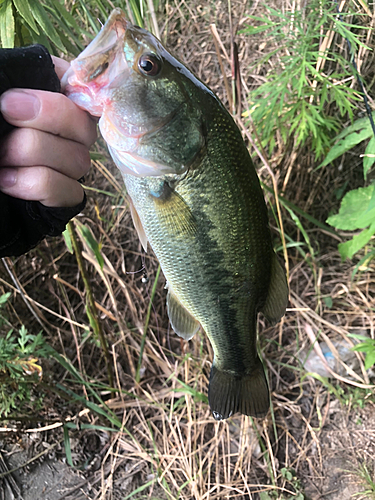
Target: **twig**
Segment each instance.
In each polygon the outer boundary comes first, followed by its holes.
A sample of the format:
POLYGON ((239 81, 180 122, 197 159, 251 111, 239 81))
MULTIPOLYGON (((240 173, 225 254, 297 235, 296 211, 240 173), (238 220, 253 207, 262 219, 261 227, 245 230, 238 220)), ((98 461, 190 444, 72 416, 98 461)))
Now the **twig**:
POLYGON ((5 268, 26 305, 39 324, 43 327, 42 328, 48 331, 39 314, 31 306, 27 298, 25 291, 21 285, 11 269, 12 263, 11 259, 9 258, 2 258, 2 261, 5 268))
MULTIPOLYGON (((23 292, 17 288, 12 286, 11 284, 1 278, 0 279, 0 283, 16 292, 21 294, 23 298, 30 302, 34 304, 39 308, 44 310, 54 316, 68 323, 79 327, 86 330, 87 326, 83 324, 81 324, 67 317, 65 317, 57 313, 56 312, 33 299, 28 295, 27 294, 23 294, 23 292)), ((56 329, 58 327, 52 326, 56 329)))
POLYGON ((17 500, 23 500, 20 489, 13 477, 8 469, 8 467, 2 455, 1 451, 0 450, 0 470, 3 474, 7 474, 4 477, 5 484, 7 485, 11 492, 12 497, 13 497, 17 500))
POLYGON ((153 25, 154 33, 159 40, 160 38, 160 33, 159 29, 155 12, 154 5, 152 0, 147 0, 147 3, 148 7, 151 17, 153 25))
POLYGON ((18 466, 17 467, 2 473, 0 473, 0 479, 9 475, 25 467, 49 452, 59 444, 63 441, 59 441, 61 442, 57 442, 45 449, 41 452, 24 463, 18 466))
POLYGON ((232 110, 233 108, 232 95, 228 80, 226 76, 225 71, 222 60, 219 44, 221 43, 220 40, 215 24, 211 24, 210 27, 218 59, 226 90, 229 105, 229 109, 232 110))

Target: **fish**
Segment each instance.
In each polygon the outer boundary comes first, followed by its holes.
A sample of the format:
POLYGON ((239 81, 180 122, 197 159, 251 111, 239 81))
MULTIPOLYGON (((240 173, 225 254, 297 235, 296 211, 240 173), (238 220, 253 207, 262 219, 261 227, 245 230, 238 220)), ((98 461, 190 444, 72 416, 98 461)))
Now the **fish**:
POLYGON ((65 94, 80 107, 99 119, 99 128, 114 161, 122 174, 129 197, 133 221, 144 249, 150 245, 158 259, 166 280, 168 316, 173 329, 182 339, 191 340, 201 327, 209 338, 214 354, 209 381, 208 398, 213 417, 217 420, 223 420, 237 413, 255 417, 265 417, 270 405, 269 389, 263 365, 257 350, 257 319, 259 311, 274 324, 284 315, 288 299, 288 288, 285 272, 273 249, 265 200, 255 168, 241 134, 232 117, 215 94, 166 49, 156 37, 146 30, 130 23, 121 9, 115 9, 97 36, 72 63, 62 81, 65 94))

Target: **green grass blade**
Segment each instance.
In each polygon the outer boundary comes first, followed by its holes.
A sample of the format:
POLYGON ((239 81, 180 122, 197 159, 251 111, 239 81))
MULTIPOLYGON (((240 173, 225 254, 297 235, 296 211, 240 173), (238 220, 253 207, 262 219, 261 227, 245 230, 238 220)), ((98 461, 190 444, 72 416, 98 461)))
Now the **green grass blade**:
POLYGON ((69 429, 78 430, 92 430, 110 432, 118 432, 118 429, 104 426, 89 424, 78 424, 75 422, 68 422, 63 426, 69 429))
POLYGON ((321 382, 329 391, 330 393, 334 394, 341 404, 345 404, 341 394, 328 380, 328 378, 322 376, 314 372, 308 372, 303 375, 301 379, 301 383, 303 382, 306 377, 310 376, 321 382))
POLYGON ((101 268, 102 269, 103 269, 104 263, 104 259, 101 253, 101 250, 100 245, 96 240, 93 234, 90 229, 86 226, 85 226, 81 224, 77 225, 78 230, 85 241, 89 247, 93 252, 101 268))
POLYGON ((47 13, 45 9, 38 0, 29 0, 29 7, 32 14, 37 23, 39 24, 43 31, 48 37, 55 46, 63 52, 66 53, 66 49, 63 44, 47 13))
POLYGON ((293 210, 288 207, 286 207, 286 208, 295 224, 300 231, 306 243, 310 253, 311 257, 314 258, 315 253, 313 247, 312 247, 310 239, 306 231, 297 215, 293 212, 293 210))
POLYGON ((131 493, 125 497, 124 498, 123 500, 127 500, 131 498, 137 494, 143 491, 147 488, 149 487, 157 481, 157 477, 155 477, 148 482, 142 485, 137 488, 131 493))
POLYGON ((0 39, 2 48, 14 48, 14 40, 15 24, 14 20, 13 9, 11 0, 7 0, 0 9, 0 39))
POLYGON ((67 463, 72 467, 74 467, 74 465, 72 459, 71 449, 70 442, 69 434, 67 426, 64 425, 63 427, 64 441, 65 451, 67 463))
MULTIPOLYGON (((285 198, 279 195, 279 201, 284 207, 292 209, 295 213, 303 217, 307 220, 325 231, 334 235, 337 235, 337 232, 329 226, 321 222, 315 218, 305 212, 297 206, 285 198)), ((262 188, 274 195, 273 189, 261 182, 262 188)))
POLYGON ((89 408, 96 413, 103 416, 113 424, 116 428, 121 428, 121 422, 116 416, 106 405, 99 395, 94 390, 91 384, 87 382, 71 363, 53 349, 50 346, 49 351, 50 355, 60 363, 62 367, 68 371, 80 385, 84 385, 88 391, 98 402, 101 406, 98 405, 89 401, 85 398, 75 393, 75 392, 60 384, 56 384, 58 388, 73 397, 73 399, 78 400, 85 406, 89 408))
POLYGON ((81 3, 82 8, 85 13, 90 24, 96 36, 99 33, 100 29, 99 29, 97 24, 98 24, 92 16, 87 6, 87 2, 80 0, 80 5, 81 3))
MULTIPOLYGON (((81 33, 83 29, 79 27, 75 19, 59 1, 60 0, 50 0, 51 3, 54 7, 56 12, 58 12, 64 20, 65 21, 67 25, 74 29, 77 33, 81 33)), ((83 45, 82 48, 83 50, 83 45)))
POLYGON ((18 12, 36 34, 39 34, 39 31, 32 15, 30 11, 29 4, 28 0, 13 0, 13 2, 18 12))
POLYGON ((156 291, 157 284, 161 269, 159 264, 157 271, 154 283, 152 289, 147 312, 146 316, 144 329, 141 341, 140 352, 137 366, 136 375, 136 382, 139 383, 140 379, 140 372, 145 344, 147 331, 151 313, 152 308, 152 304, 156 291))

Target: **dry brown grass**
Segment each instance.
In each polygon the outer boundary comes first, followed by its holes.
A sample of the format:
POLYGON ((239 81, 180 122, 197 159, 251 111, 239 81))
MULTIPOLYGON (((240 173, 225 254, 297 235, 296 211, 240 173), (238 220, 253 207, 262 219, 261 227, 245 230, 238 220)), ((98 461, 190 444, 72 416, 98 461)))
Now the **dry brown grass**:
MULTIPOLYGON (((68 500, 134 498, 195 500, 238 499, 301 498, 304 487, 312 499, 325 498, 347 498, 361 488, 352 477, 339 472, 348 468, 352 471, 365 462, 373 468, 375 424, 371 381, 364 369, 362 356, 357 354, 361 369, 353 374, 344 366, 345 375, 334 373, 328 386, 305 374, 298 357, 303 350, 311 349, 315 338, 331 341, 346 339, 349 332, 365 331, 374 339, 374 264, 352 279, 353 262, 340 262, 336 246, 340 238, 306 223, 314 254, 305 246, 305 259, 295 248, 289 251, 290 283, 290 306, 280 325, 271 328, 260 318, 260 345, 266 361, 272 394, 272 410, 262 422, 238 415, 224 422, 215 422, 211 416, 206 396, 213 350, 202 332, 188 344, 182 343, 169 328, 166 316, 164 278, 159 277, 149 319, 147 314, 158 265, 152 252, 144 253, 133 228, 120 176, 109 160, 96 160, 86 182, 89 202, 84 214, 78 217, 75 226, 86 224, 100 244, 104 265, 102 269, 84 238, 80 238, 85 263, 103 329, 110 345, 117 394, 111 396, 107 384, 106 365, 85 313, 86 294, 75 259, 68 251, 62 239, 45 241, 26 257, 7 261, 8 270, 0 269, 0 293, 14 292, 6 311, 15 327, 25 323, 32 333, 43 329, 49 343, 68 358, 87 382, 80 384, 56 364, 45 367, 45 375, 89 399, 88 385, 104 384, 95 389, 106 402, 105 412, 112 410, 121 423, 121 431, 90 430, 100 438, 100 443, 89 451, 82 424, 109 426, 108 421, 79 402, 67 401, 53 391, 46 395, 46 408, 29 427, 44 427, 39 432, 48 440, 62 440, 61 426, 69 420, 77 424, 77 431, 70 430, 75 463, 87 470, 81 485, 61 497, 68 500), (93 471, 89 465, 95 456, 99 459, 99 469, 93 471), (145 344, 141 362, 139 352, 144 338, 145 344), (140 361, 140 380, 136 382, 137 368, 140 361), (142 282, 145 270, 150 281, 142 282)), ((209 25, 215 23, 222 52, 223 65, 230 79, 230 35, 227 2, 192 4, 184 1, 167 3, 167 18, 160 30, 179 57, 228 103, 223 78, 209 25)), ((292 152, 270 159, 279 188, 288 199, 323 222, 333 205, 332 190, 341 183, 334 168, 316 171, 310 154, 292 152)), ((263 81, 262 70, 251 70, 249 65, 264 49, 261 39, 249 42, 242 34, 238 39, 244 90, 263 81)), ((250 8, 241 0, 232 3, 232 23, 239 28, 244 27, 244 12, 264 12, 258 1, 250 8)), ((301 233, 284 210, 285 232, 297 242, 304 243, 301 233)), ((346 173, 354 185, 358 181, 353 162, 346 173)), ((260 173, 266 184, 270 184, 269 170, 260 168, 260 173)), ((362 53, 363 65, 367 64, 368 55, 362 53)))

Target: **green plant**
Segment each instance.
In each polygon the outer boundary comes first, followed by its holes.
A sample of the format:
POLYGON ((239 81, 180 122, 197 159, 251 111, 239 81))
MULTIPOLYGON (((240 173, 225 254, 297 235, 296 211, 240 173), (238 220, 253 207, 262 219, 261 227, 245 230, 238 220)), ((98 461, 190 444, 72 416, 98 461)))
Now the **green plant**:
POLYGON ((0 327, 1 327, 5 324, 9 324, 8 320, 4 314, 3 314, 2 310, 11 295, 11 293, 9 292, 0 296, 0 327))
POLYGON ((375 363, 375 340, 362 335, 354 334, 349 334, 349 336, 356 339, 362 341, 356 345, 351 349, 354 351, 361 352, 365 353, 365 361, 364 365, 366 370, 370 369, 375 363))
MULTIPOLYGON (((353 231, 363 230, 347 241, 339 244, 339 249, 342 259, 351 258, 360 250, 368 244, 375 232, 375 186, 372 182, 370 185, 349 191, 342 199, 339 213, 331 216, 327 219, 327 223, 340 230, 353 231)), ((320 166, 321 167, 325 166, 352 149, 368 141, 364 150, 363 157, 363 170, 364 180, 366 181, 369 172, 375 161, 375 137, 368 116, 355 122, 338 135, 333 146, 320 166)), ((371 245, 369 250, 365 256, 360 262, 356 269, 370 259, 374 254, 374 250, 371 245)))
POLYGON ((0 417, 7 417, 13 409, 17 409, 17 413, 19 413, 32 403, 33 412, 40 407, 41 399, 39 395, 35 401, 33 389, 42 380, 42 368, 40 365, 40 359, 46 357, 48 353, 48 348, 41 333, 34 335, 28 333, 26 327, 22 326, 19 331, 18 337, 12 329, 4 336, 0 338, 0 417))
MULTIPOLYGON (((100 29, 98 16, 104 23, 113 7, 120 7, 127 11, 131 21, 141 26, 144 26, 144 18, 147 7, 153 3, 145 0, 88 0, 79 0, 75 2, 69 2, 62 0, 0 0, 0 48, 12 48, 16 46, 23 46, 35 43, 40 43, 47 47, 50 52, 58 56, 60 52, 77 56, 92 38, 91 29, 96 35, 100 29)), ((154 13, 158 6, 158 2, 154 0, 153 9, 153 15, 149 15, 148 24, 152 24, 157 32, 156 19, 154 13)))
POLYGON ((359 477, 360 481, 365 489, 361 491, 354 494, 353 497, 357 497, 370 499, 375 500, 375 482, 374 473, 371 473, 366 463, 362 463, 356 472, 356 475, 359 477))
POLYGON ((302 488, 300 479, 297 476, 295 470, 290 467, 283 467, 280 472, 285 480, 295 489, 297 494, 289 498, 293 499, 292 498, 296 500, 304 500, 305 498, 304 494, 302 492, 302 488))
POLYGON ((57 54, 60 51, 77 55, 83 48, 82 39, 82 35, 90 36, 83 26, 79 26, 75 18, 67 9, 64 2, 57 0, 45 0, 41 2, 38 0, 2 0, 0 3, 0 45, 4 48, 11 48, 15 46, 22 46, 34 43, 40 43, 46 46, 50 52, 57 54))
POLYGON ((361 35, 364 26, 356 26, 356 34, 351 31, 352 25, 344 21, 338 22, 335 3, 329 0, 314 0, 305 3, 305 7, 288 11, 266 7, 268 17, 248 16, 252 24, 243 31, 251 36, 262 33, 272 47, 277 47, 253 64, 263 64, 266 69, 266 81, 249 94, 249 108, 246 114, 256 125, 262 144, 272 153, 278 137, 286 144, 293 136, 295 140, 295 147, 302 146, 310 142, 311 148, 317 158, 321 157, 329 147, 331 136, 341 128, 340 118, 347 115, 351 120, 358 95, 344 80, 353 74, 348 61, 338 53, 332 41, 335 36, 344 37, 349 41, 354 53, 361 44, 361 35))

